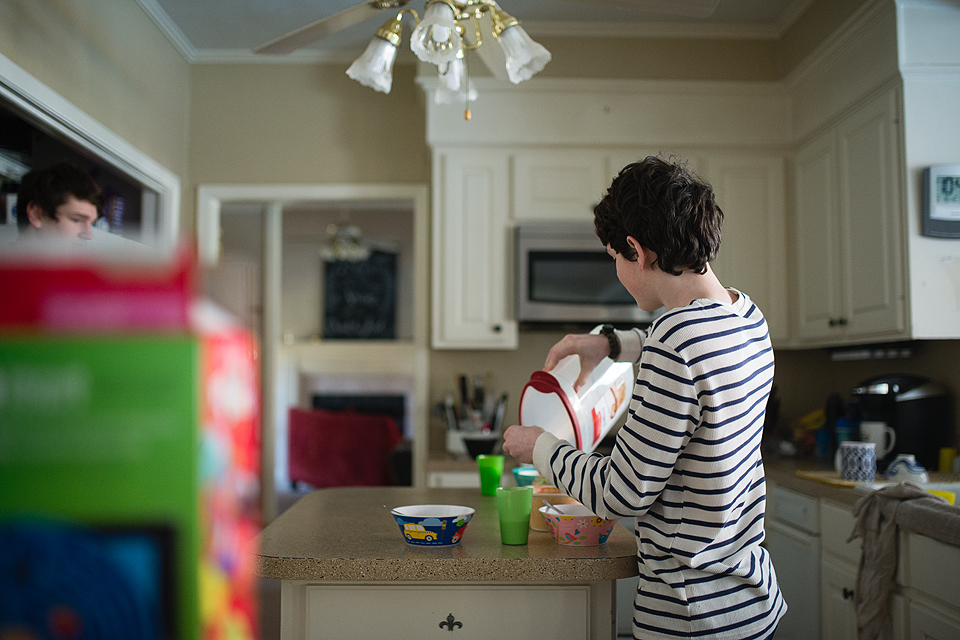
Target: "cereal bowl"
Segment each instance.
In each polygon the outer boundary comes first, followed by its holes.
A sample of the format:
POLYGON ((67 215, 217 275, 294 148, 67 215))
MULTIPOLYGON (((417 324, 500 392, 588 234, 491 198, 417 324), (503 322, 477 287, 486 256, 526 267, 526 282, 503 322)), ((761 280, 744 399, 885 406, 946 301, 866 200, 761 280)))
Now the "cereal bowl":
POLYGON ((597 546, 605 543, 618 520, 601 518, 593 513, 584 505, 578 503, 574 504, 558 504, 551 507, 545 506, 538 508, 555 542, 562 545, 587 546, 597 546))
POLYGON ((392 509, 391 513, 398 525, 401 533, 408 544, 420 546, 449 546, 459 543, 471 518, 475 512, 473 508, 455 505, 409 505, 392 509))

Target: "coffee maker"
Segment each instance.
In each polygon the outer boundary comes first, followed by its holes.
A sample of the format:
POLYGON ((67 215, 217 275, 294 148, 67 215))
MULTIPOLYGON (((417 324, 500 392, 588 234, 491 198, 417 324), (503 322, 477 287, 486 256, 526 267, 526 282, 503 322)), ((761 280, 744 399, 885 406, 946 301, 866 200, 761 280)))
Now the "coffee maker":
POLYGON ((877 461, 879 469, 884 469, 898 454, 913 454, 919 464, 931 471, 936 470, 939 463, 939 449, 947 445, 952 429, 952 398, 944 386, 925 377, 902 374, 889 374, 864 381, 852 390, 852 400, 858 406, 860 421, 881 421, 893 428, 896 438, 892 451, 877 461))

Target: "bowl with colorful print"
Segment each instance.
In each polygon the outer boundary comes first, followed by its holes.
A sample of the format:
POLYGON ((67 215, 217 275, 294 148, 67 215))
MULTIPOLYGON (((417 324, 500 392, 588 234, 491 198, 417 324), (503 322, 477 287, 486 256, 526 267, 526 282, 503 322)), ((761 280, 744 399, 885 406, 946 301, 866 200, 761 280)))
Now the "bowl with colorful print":
POLYGON ((455 505, 424 504, 403 506, 392 509, 391 513, 399 527, 401 533, 408 544, 420 546, 449 546, 459 543, 469 522, 475 513, 473 508, 455 505))
POLYGON ((577 503, 575 504, 559 504, 540 507, 539 511, 544 519, 555 542, 562 545, 585 546, 597 546, 605 543, 617 523, 617 519, 607 519, 597 516, 584 505, 577 503))

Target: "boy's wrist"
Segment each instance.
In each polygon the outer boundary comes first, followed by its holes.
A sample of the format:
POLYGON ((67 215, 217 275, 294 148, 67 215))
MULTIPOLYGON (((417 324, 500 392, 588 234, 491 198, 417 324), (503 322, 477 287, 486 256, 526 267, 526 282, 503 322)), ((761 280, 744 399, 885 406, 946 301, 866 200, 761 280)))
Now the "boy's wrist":
POLYGON ((600 327, 600 334, 606 337, 610 348, 609 359, 616 361, 619 357, 621 353, 621 343, 612 324, 605 324, 600 327))

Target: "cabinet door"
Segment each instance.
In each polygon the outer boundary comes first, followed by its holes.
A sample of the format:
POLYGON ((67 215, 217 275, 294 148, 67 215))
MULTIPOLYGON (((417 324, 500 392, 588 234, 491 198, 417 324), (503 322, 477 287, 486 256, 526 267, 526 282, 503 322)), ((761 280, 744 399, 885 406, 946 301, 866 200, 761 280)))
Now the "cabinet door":
POLYGON ((745 155, 709 156, 705 158, 705 173, 714 189, 717 201, 724 212, 723 235, 719 256, 711 265, 721 282, 741 290, 753 299, 764 314, 773 340, 785 340, 788 336, 786 243, 784 193, 784 162, 782 158, 745 155))
POLYGON ((593 218, 593 208, 601 199, 608 185, 605 178, 605 155, 598 150, 553 150, 519 151, 514 155, 514 214, 517 221, 568 221, 591 222, 593 218))
POLYGON ((838 335, 841 304, 840 269, 838 264, 839 240, 839 189, 836 171, 836 148, 834 134, 830 132, 815 139, 800 149, 796 157, 795 168, 796 200, 797 208, 795 222, 797 302, 797 333, 801 340, 827 339, 838 335))
POLYGON ((832 560, 832 556, 825 554, 821 569, 821 608, 822 640, 858 640, 855 602, 856 569, 841 560, 832 560))
POLYGON ((789 609, 780 621, 776 635, 777 640, 819 640, 819 625, 814 622, 820 619, 820 542, 818 537, 783 524, 775 519, 767 518, 764 545, 770 553, 781 591, 789 609))
POLYGON ((900 181, 899 169, 900 157, 897 133, 897 101, 895 92, 890 91, 860 108, 840 123, 837 130, 842 222, 842 250, 844 279, 846 283, 843 317, 848 321, 844 329, 848 337, 879 335, 902 332, 905 327, 902 264, 900 181))
POLYGON ((909 619, 909 640, 955 640, 960 637, 960 618, 930 609, 919 604, 911 603, 909 619))
POLYGON ((513 247, 509 210, 509 162, 507 152, 470 149, 436 152, 434 160, 434 184, 440 185, 440 193, 435 195, 433 218, 433 347, 464 349, 511 349, 517 347, 517 324, 513 317, 513 247))

